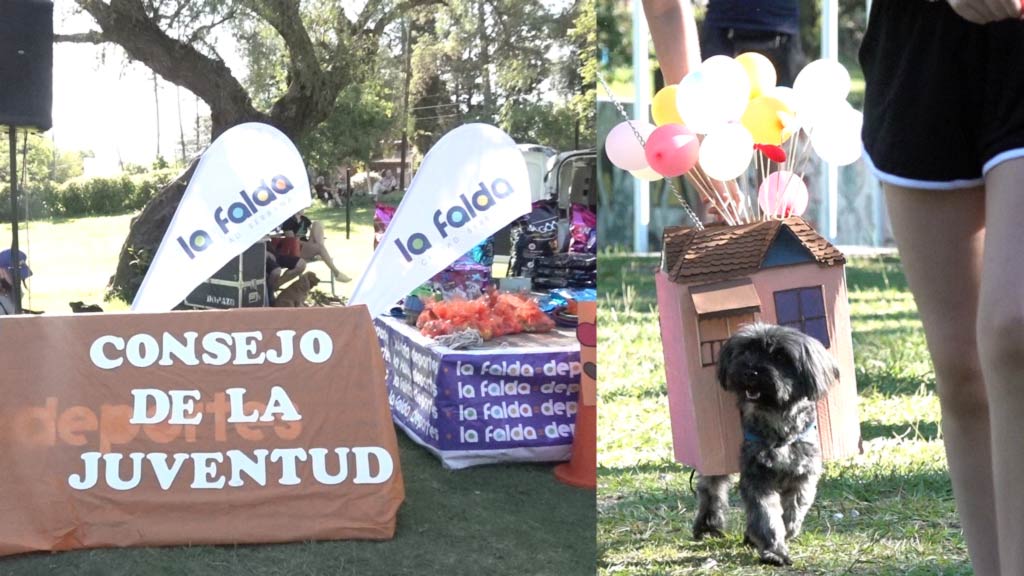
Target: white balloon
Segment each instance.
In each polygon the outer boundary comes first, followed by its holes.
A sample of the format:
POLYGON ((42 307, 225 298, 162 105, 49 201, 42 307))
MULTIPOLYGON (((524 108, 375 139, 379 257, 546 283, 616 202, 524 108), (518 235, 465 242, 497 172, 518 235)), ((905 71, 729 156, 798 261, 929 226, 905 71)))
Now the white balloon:
POLYGON ((711 129, 721 124, 737 120, 741 117, 749 101, 750 87, 750 80, 743 66, 731 58, 724 56, 714 56, 703 63, 695 70, 684 77, 677 90, 677 105, 680 115, 687 127, 697 133, 705 134, 711 129))
POLYGON ((812 106, 819 102, 845 101, 850 91, 851 81, 849 73, 844 66, 835 60, 827 59, 819 59, 808 64, 796 77, 793 88, 800 96, 804 104, 812 106))
POLYGON ((631 175, 639 179, 651 182, 663 179, 662 175, 656 172, 653 168, 648 167, 629 171, 631 175))
POLYGON ((718 126, 709 131, 701 144, 699 155, 700 166, 713 179, 724 181, 735 179, 744 173, 749 166, 753 153, 754 140, 749 130, 739 123, 729 123, 718 126))
POLYGON ((862 153, 861 132, 863 121, 862 113, 843 101, 824 108, 811 135, 811 143, 816 154, 828 163, 840 166, 851 164, 859 159, 862 153))

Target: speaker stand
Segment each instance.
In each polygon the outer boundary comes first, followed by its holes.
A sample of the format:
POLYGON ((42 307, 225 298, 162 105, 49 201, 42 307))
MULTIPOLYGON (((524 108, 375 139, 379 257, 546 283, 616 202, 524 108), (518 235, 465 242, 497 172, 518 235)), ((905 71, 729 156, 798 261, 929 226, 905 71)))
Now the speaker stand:
POLYGON ((17 170, 17 148, 16 129, 13 125, 8 127, 9 135, 10 167, 10 190, 12 235, 11 252, 13 295, 13 302, 16 314, 22 314, 21 300, 21 266, 19 244, 19 231, 18 227, 19 219, 18 209, 17 170))

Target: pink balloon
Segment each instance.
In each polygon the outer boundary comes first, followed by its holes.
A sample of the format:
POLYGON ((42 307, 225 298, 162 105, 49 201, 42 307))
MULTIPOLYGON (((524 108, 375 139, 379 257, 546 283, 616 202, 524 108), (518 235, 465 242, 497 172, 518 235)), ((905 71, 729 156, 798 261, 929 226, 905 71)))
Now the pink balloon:
MULTIPOLYGON (((611 162, 620 169, 631 171, 644 169, 649 167, 645 156, 644 148, 634 133, 628 122, 624 121, 614 127, 608 134, 605 141, 605 150, 611 162)), ((656 125, 643 121, 631 120, 632 124, 644 139, 646 140, 655 129, 656 125)))
POLYGON ((651 168, 663 176, 668 177, 679 176, 686 173, 697 164, 699 157, 699 142, 697 136, 688 128, 680 124, 665 124, 655 129, 647 140, 646 149, 646 159, 651 168))
POLYGON ((787 217, 792 216, 800 216, 806 211, 809 200, 809 194, 806 185, 798 175, 788 171, 778 171, 771 174, 762 182, 758 192, 758 203, 764 213, 773 216, 787 217))

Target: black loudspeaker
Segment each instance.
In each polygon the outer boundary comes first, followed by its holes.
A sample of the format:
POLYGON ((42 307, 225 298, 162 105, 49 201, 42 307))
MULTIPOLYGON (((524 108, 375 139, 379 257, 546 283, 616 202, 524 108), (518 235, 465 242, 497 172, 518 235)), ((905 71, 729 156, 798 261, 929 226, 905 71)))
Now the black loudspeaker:
POLYGON ((227 309, 249 307, 265 307, 266 267, 266 245, 262 242, 257 242, 243 253, 230 261, 207 281, 201 284, 185 299, 184 304, 195 308, 212 309, 227 309))
POLYGON ((0 126, 31 127, 44 132, 52 126, 53 14, 53 2, 38 0, 0 0, 0 126))

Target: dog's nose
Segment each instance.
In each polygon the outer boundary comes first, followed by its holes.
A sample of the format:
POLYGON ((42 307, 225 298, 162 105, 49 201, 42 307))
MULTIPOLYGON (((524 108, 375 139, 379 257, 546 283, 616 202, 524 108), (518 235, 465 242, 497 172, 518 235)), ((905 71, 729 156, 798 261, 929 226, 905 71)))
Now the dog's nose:
POLYGON ((744 371, 743 375, 747 379, 756 379, 759 375, 759 371, 753 368, 749 368, 744 371))

